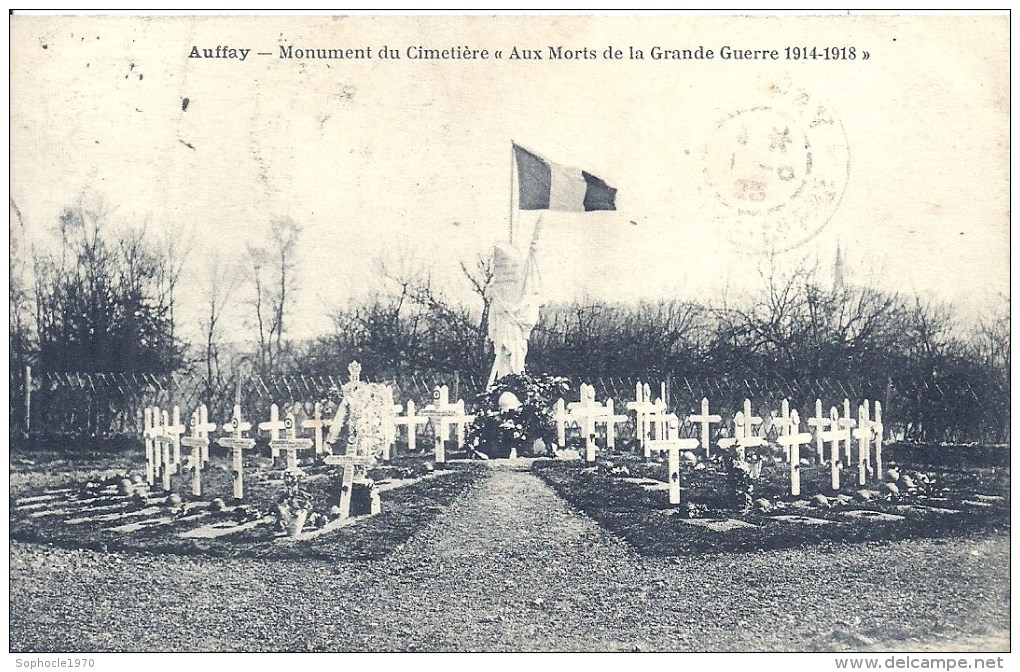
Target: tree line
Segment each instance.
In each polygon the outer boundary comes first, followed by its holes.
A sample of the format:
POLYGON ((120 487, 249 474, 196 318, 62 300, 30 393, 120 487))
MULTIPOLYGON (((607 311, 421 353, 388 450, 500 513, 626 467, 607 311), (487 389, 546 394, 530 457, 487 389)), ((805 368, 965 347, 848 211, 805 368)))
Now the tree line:
MULTIPOLYGON (((179 236, 154 235, 145 225, 113 227, 109 209, 81 203, 65 209, 53 229, 57 244, 47 252, 28 248, 19 232, 20 213, 11 201, 10 350, 12 368, 31 363, 45 371, 160 373, 185 370, 203 374, 210 397, 234 371, 245 368, 264 376, 282 373, 343 374, 350 359, 359 359, 369 375, 379 378, 406 372, 463 373, 485 380, 493 358, 487 335, 494 267, 484 256, 460 264, 459 287, 437 282, 429 272, 379 267, 380 284, 372 295, 336 308, 330 331, 309 342, 288 338, 294 300, 300 288, 296 265, 302 230, 292 218, 269 219, 262 245, 248 245, 239 266, 214 262, 190 272, 204 272, 202 340, 187 342, 180 337, 178 301, 189 247, 179 236), (250 339, 241 345, 226 340, 222 326, 227 306, 241 306, 250 339)), ((788 272, 765 267, 753 293, 736 297, 722 293, 711 303, 670 298, 635 304, 589 301, 545 305, 528 347, 529 370, 583 380, 601 377, 781 379, 791 381, 831 378, 897 389, 900 402, 911 406, 917 438, 937 441, 976 425, 1008 426, 1010 331, 1008 314, 961 325, 950 306, 912 295, 897 294, 833 279, 826 269, 807 264, 788 272)))

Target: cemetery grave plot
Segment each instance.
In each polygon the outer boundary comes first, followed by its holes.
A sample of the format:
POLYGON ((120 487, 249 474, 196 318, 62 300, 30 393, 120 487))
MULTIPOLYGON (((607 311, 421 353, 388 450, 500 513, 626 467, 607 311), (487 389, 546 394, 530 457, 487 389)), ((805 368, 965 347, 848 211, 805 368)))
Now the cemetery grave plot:
MULTIPOLYGON (((341 526, 313 538, 291 540, 284 535, 271 509, 284 488, 265 446, 265 454, 244 454, 244 500, 232 501, 235 483, 231 452, 212 443, 207 466, 202 471, 202 497, 193 498, 188 473, 173 476, 170 491, 163 492, 158 478, 155 486, 145 487, 145 468, 136 455, 94 455, 80 461, 52 453, 33 452, 13 460, 11 484, 11 538, 77 548, 205 555, 220 557, 311 558, 336 561, 383 558, 484 476, 484 469, 471 464, 449 468, 437 467, 421 456, 403 456, 368 470, 382 496, 382 511, 377 515, 352 517, 341 526), (118 481, 132 474, 138 494, 118 494, 118 481)), ((320 510, 326 511, 339 488, 335 471, 321 464, 303 466, 307 474, 302 486, 320 510)))
MULTIPOLYGON (((779 459, 764 460, 760 476, 754 480, 753 504, 746 510, 735 504, 734 487, 721 460, 685 460, 681 466, 682 505, 674 506, 668 502, 665 459, 648 459, 631 454, 601 454, 596 465, 562 461, 537 462, 532 469, 570 503, 625 540, 641 554, 657 556, 695 555, 705 553, 755 551, 870 541, 1001 533, 1009 530, 1009 469, 1004 467, 948 467, 899 465, 901 472, 916 480, 921 473, 933 483, 913 493, 892 494, 875 479, 863 488, 852 478, 844 478, 839 493, 831 491, 828 465, 803 465, 800 471, 802 496, 790 497, 790 468, 779 459)), ((897 452, 894 446, 888 453, 895 468, 897 452)))

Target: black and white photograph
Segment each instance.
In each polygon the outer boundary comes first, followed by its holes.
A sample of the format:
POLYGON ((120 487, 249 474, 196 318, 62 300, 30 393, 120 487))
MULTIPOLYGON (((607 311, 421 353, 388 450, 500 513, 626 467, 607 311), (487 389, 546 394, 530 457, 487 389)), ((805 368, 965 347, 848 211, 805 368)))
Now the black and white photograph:
MULTIPOLYGON (((631 12, 12 12, 9 18, 9 666, 20 668, 146 666, 138 655, 238 653, 673 653, 672 665, 781 665, 781 669, 1008 669, 1011 657, 1010 11, 631 12)), ((331 669, 354 660, 331 656, 294 660, 331 669)), ((181 658, 211 670, 216 657, 181 658)))

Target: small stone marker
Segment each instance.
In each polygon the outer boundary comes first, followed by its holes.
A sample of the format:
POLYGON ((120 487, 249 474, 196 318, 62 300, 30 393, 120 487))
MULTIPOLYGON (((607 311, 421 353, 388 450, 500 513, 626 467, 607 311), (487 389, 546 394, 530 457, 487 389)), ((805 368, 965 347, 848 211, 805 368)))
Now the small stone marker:
MULTIPOLYGON (((393 422, 395 426, 405 426, 407 434, 407 448, 410 453, 416 451, 416 441, 418 429, 418 425, 426 425, 429 421, 428 417, 416 415, 416 406, 414 400, 408 400, 405 414, 395 416, 393 422)), ((394 405, 394 411, 398 412, 403 409, 398 405, 394 405)))
POLYGON ((830 443, 831 486, 834 491, 838 491, 840 487, 840 478, 839 474, 841 463, 842 463, 840 446, 843 441, 849 441, 850 431, 848 429, 840 427, 838 412, 834 406, 830 410, 829 429, 819 433, 820 438, 826 443, 830 443))
POLYGON ((777 438, 778 443, 786 448, 788 453, 790 468, 791 496, 800 496, 800 446, 809 443, 813 438, 810 433, 800 433, 800 414, 794 409, 789 417, 788 432, 781 435, 777 438))
POLYGON ((843 510, 840 515, 851 518, 875 521, 901 521, 905 519, 904 516, 871 510, 843 510))
POLYGON ((710 457, 710 425, 722 423, 722 417, 717 414, 710 414, 709 409, 709 402, 706 396, 701 400, 701 411, 700 415, 689 415, 687 420, 700 425, 700 443, 705 452, 706 457, 710 457))
POLYGON ((776 515, 771 517, 772 520, 787 523, 794 523, 810 525, 816 525, 839 524, 834 521, 806 516, 798 515, 776 515))
POLYGON ((244 432, 251 430, 251 423, 243 421, 240 405, 235 405, 233 409, 233 416, 230 423, 223 425, 223 431, 232 432, 231 436, 223 437, 218 440, 218 444, 232 451, 233 493, 234 499, 239 500, 244 498, 243 477, 243 450, 246 448, 250 449, 254 447, 256 442, 253 438, 244 437, 244 432))
POLYGON ((686 519, 681 519, 683 523, 708 529, 717 532, 725 532, 736 529, 749 528, 756 527, 752 524, 738 519, 720 519, 698 518, 688 518, 686 519))
MULTIPOLYGON (((697 449, 699 445, 699 440, 691 438, 666 438, 664 430, 664 437, 646 442, 646 448, 650 451, 668 451, 668 468, 669 504, 676 505, 681 504, 681 488, 680 451, 692 451, 697 449)), ((666 420, 666 426, 670 428, 670 433, 679 433, 679 423, 675 415, 666 420)))
POLYGON ((313 440, 308 438, 297 438, 296 433, 296 422, 294 414, 289 412, 283 422, 283 428, 286 433, 285 438, 278 438, 270 440, 270 446, 273 452, 278 455, 281 450, 285 454, 286 468, 289 472, 298 470, 298 451, 315 448, 313 440))

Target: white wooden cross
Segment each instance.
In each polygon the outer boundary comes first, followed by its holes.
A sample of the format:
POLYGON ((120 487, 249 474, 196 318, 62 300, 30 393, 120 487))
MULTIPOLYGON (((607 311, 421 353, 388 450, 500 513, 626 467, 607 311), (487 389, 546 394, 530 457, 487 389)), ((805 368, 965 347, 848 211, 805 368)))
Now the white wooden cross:
POLYGON ((616 431, 615 426, 617 424, 628 423, 630 419, 628 415, 617 415, 615 412, 615 406, 613 398, 608 398, 605 403, 605 410, 604 415, 597 417, 595 421, 606 425, 606 444, 608 451, 615 448, 616 431))
MULTIPOLYGON (((868 410, 865 404, 860 404, 858 411, 858 427, 853 430, 853 438, 857 440, 858 446, 858 478, 859 485, 863 486, 867 484, 867 472, 870 460, 870 448, 875 429, 872 422, 868 416, 868 410)), ((881 472, 876 472, 879 476, 881 472)))
POLYGON ((842 442, 850 440, 850 431, 848 428, 840 427, 839 416, 836 407, 831 407, 830 412, 829 429, 820 433, 820 436, 824 442, 830 443, 831 486, 834 491, 838 491, 840 487, 840 478, 839 474, 841 463, 841 455, 840 446, 842 442))
MULTIPOLYGON (((788 400, 784 398, 781 403, 780 417, 772 417, 771 421, 773 426, 777 428, 777 439, 793 432, 792 421, 790 412, 790 408, 788 400)), ((779 445, 784 445, 787 462, 791 459, 788 446, 781 443, 779 445)))
POLYGON ((872 426, 875 432, 875 474, 879 476, 883 473, 882 452, 884 433, 884 428, 882 420, 882 403, 876 400, 874 406, 874 418, 872 422, 872 426))
POLYGON ((168 411, 164 410, 160 412, 156 409, 161 421, 157 428, 158 432, 154 442, 156 442, 155 449, 159 457, 163 491, 171 491, 171 476, 174 466, 172 462, 172 451, 174 443, 174 437, 167 431, 170 424, 170 417, 168 411))
POLYGON ((843 403, 843 415, 838 421, 840 427, 847 430, 845 439, 843 443, 846 462, 849 465, 852 457, 851 434, 851 430, 857 426, 857 422, 853 418, 851 414, 850 403, 849 399, 844 398, 843 403))
POLYGON ((635 401, 627 403, 626 410, 635 412, 636 426, 636 433, 644 456, 649 458, 650 452, 647 447, 647 442, 650 438, 650 428, 649 415, 655 413, 659 407, 651 401, 650 386, 637 382, 635 387, 636 397, 635 401))
POLYGON ((784 433, 777 438, 778 443, 786 448, 789 458, 790 470, 791 496, 800 496, 800 446, 809 443, 813 438, 811 433, 800 432, 800 419, 798 411, 794 409, 789 417, 788 432, 784 433))
POLYGON ((279 457, 279 450, 273 443, 280 439, 280 431, 286 429, 285 420, 279 419, 279 410, 277 404, 273 403, 270 408, 270 420, 268 421, 259 423, 258 428, 261 431, 270 431, 270 441, 271 455, 274 460, 279 457))
POLYGON ((245 437, 244 433, 252 428, 252 424, 243 420, 240 406, 236 404, 233 408, 233 416, 231 422, 222 426, 223 431, 231 432, 232 436, 223 437, 217 440, 220 445, 232 451, 233 493, 235 500, 242 500, 244 495, 243 482, 243 452, 245 448, 252 449, 255 445, 255 439, 245 437))
POLYGON ((585 441, 585 448, 586 462, 591 463, 595 461, 595 418, 606 413, 605 407, 595 401, 595 391, 593 386, 582 384, 580 390, 580 401, 568 404, 570 415, 575 418, 580 428, 585 441))
MULTIPOLYGON (((403 425, 406 429, 407 433, 407 445, 409 453, 416 451, 416 442, 418 425, 426 425, 429 421, 428 417, 416 415, 416 406, 414 400, 407 400, 405 415, 398 415, 392 420, 395 426, 403 425)), ((401 409, 400 405, 394 405, 394 412, 398 414, 401 409)))
POLYGON ((721 423, 723 418, 719 415, 709 413, 709 402, 706 396, 701 401, 701 415, 688 415, 688 421, 695 423, 700 424, 700 443, 705 452, 706 457, 710 457, 710 425, 721 423))
POLYGON ((283 428, 287 435, 283 438, 270 439, 270 448, 275 452, 284 451, 287 471, 298 471, 298 451, 315 448, 313 440, 308 438, 298 438, 296 434, 297 424, 294 414, 289 412, 283 422, 283 428))
POLYGON ((170 424, 164 427, 164 432, 172 438, 172 453, 173 467, 178 474, 181 470, 181 456, 180 451, 181 441, 181 437, 187 430, 185 425, 181 423, 180 412, 179 406, 173 406, 170 424))
POLYGON ((474 421, 474 416, 465 413, 463 399, 454 404, 450 404, 448 396, 448 386, 444 385, 434 389, 433 396, 434 403, 426 406, 422 411, 422 415, 428 418, 433 428, 434 437, 435 463, 440 464, 445 463, 445 442, 449 437, 449 428, 451 424, 457 425, 458 441, 463 445, 466 425, 474 421))
POLYGON ((680 451, 695 451, 699 445, 698 439, 690 438, 666 438, 667 434, 679 434, 679 424, 677 416, 673 415, 664 421, 664 425, 670 429, 664 429, 663 436, 647 442, 648 450, 657 452, 662 451, 668 452, 668 470, 669 502, 673 505, 681 504, 681 496, 680 451))
POLYGON ((146 482, 151 486, 155 484, 155 448, 156 428, 154 422, 155 410, 152 406, 143 408, 143 436, 145 449, 146 465, 146 482))
POLYGON ((565 448, 566 442, 566 426, 568 422, 572 422, 573 418, 566 410, 566 405, 563 399, 559 398, 554 405, 553 417, 556 424, 557 438, 557 444, 560 449, 565 448))
POLYGON ((315 451, 315 455, 318 456, 322 454, 324 450, 323 435, 323 429, 331 424, 330 420, 322 417, 322 409, 321 402, 315 402, 314 407, 313 416, 302 421, 300 426, 304 429, 312 429, 315 451))
MULTIPOLYGON (((214 423, 208 422, 208 410, 206 404, 201 404, 198 409, 199 415, 199 420, 198 427, 203 436, 208 437, 209 432, 216 431, 219 427, 214 423)), ((207 442, 201 449, 201 458, 203 467, 207 466, 209 459, 209 447, 207 442)))
POLYGON ((189 459, 189 466, 192 471, 192 494, 197 497, 201 496, 202 490, 201 482, 202 456, 203 447, 207 451, 209 442, 208 433, 212 429, 202 426, 200 419, 200 410, 196 410, 191 417, 190 427, 191 431, 189 435, 182 437, 180 445, 191 448, 189 459))
POLYGON ((738 411, 734 417, 734 437, 726 439, 722 439, 717 443, 722 447, 735 446, 740 459, 744 458, 746 448, 761 446, 765 444, 765 437, 753 435, 753 427, 761 425, 764 420, 760 417, 752 415, 750 399, 745 398, 742 411, 738 411))
POLYGON ((340 510, 339 519, 346 519, 350 517, 351 499, 355 471, 358 466, 365 467, 371 466, 375 461, 375 457, 368 455, 348 455, 328 455, 323 459, 326 464, 339 466, 342 471, 340 496, 338 506, 340 510))
MULTIPOLYGON (((823 415, 822 399, 816 398, 815 409, 815 415, 807 420, 807 424, 814 429, 816 452, 816 459, 819 464, 825 461, 824 448, 825 442, 821 436, 830 426, 830 420, 823 415)), ((835 459, 838 461, 838 454, 835 459)))

